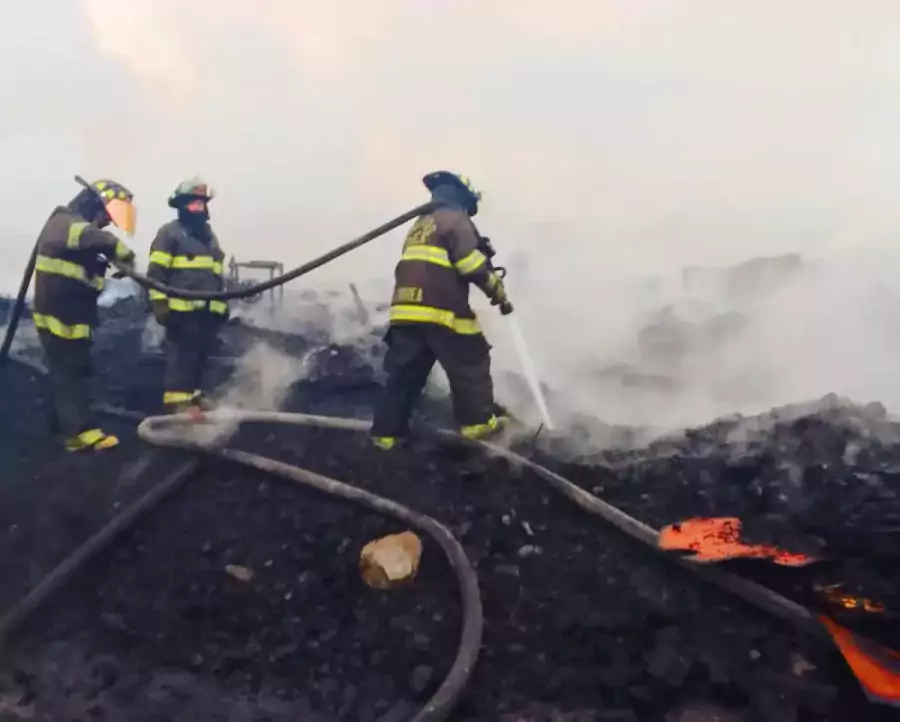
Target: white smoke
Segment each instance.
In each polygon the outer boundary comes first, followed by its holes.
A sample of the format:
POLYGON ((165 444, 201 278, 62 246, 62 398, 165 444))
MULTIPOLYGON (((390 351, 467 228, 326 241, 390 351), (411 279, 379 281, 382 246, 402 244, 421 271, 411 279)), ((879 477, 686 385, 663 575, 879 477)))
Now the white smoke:
MULTIPOLYGON (((52 206, 75 194, 70 174, 116 176, 136 191, 140 209, 137 248, 143 256, 157 227, 171 216, 164 199, 181 178, 200 172, 218 186, 212 220, 226 250, 242 258, 269 258, 296 266, 425 199, 420 176, 441 166, 467 173, 486 194, 479 222, 510 270, 510 291, 542 378, 566 400, 556 417, 575 410, 603 420, 678 425, 833 391, 895 406, 894 279, 894 240, 900 219, 894 195, 900 173, 900 102, 889 92, 900 72, 900 52, 893 36, 900 6, 887 0, 724 3, 713 0, 575 0, 492 3, 470 1, 421 3, 348 1, 334 6, 305 0, 215 0, 45 1, 17 8, 1 32, 16 60, 0 81, 9 102, 0 129, 0 158, 8 180, 0 182, 7 288, 13 288, 35 233, 52 206), (677 369, 684 383, 678 394, 624 387, 599 371, 641 362, 637 336, 660 305, 673 302, 683 314, 682 266, 724 266, 755 256, 791 253, 816 261, 816 269, 747 310, 748 328, 732 339, 686 354, 677 369)), ((309 275, 297 289, 390 281, 402 232, 397 232, 309 275)), ((503 320, 483 300, 475 300, 495 349, 498 384, 519 366, 503 320)), ((351 342, 360 331, 336 313, 333 331, 351 342)), ((706 304, 728 311, 730 301, 711 291, 706 304)), ((529 396, 515 392, 512 404, 528 414, 529 396)), ((388 299, 389 289, 366 299, 388 299)))

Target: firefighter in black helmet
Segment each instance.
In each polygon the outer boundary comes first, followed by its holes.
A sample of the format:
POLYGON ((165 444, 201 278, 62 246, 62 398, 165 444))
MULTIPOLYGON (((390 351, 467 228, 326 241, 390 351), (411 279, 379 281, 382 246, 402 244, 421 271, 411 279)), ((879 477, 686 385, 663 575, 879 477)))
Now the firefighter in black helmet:
MULTIPOLYGON (((177 210, 177 218, 162 226, 151 246, 148 276, 170 287, 195 291, 218 292, 224 289, 223 253, 209 223, 209 201, 215 196, 212 188, 201 178, 195 177, 180 184, 168 199, 169 206, 177 210)), ((201 391, 204 368, 221 326, 229 314, 228 303, 221 301, 198 301, 174 298, 151 289, 149 295, 154 317, 166 330, 166 367, 162 405, 171 412, 207 407, 201 391)))
POLYGON ((490 364, 490 347, 469 304, 469 285, 477 285, 505 316, 513 311, 502 281, 489 260, 493 252, 486 238, 481 237, 471 219, 477 212, 481 196, 466 177, 445 171, 438 171, 424 177, 423 181, 435 200, 444 204, 440 209, 417 219, 406 237, 401 258, 395 270, 395 286, 390 313, 390 325, 386 338, 388 348, 384 363, 388 379, 376 405, 371 436, 374 444, 381 449, 391 449, 407 435, 409 417, 436 361, 442 366, 449 380, 456 419, 462 434, 471 438, 485 438, 496 434, 505 418, 505 412, 494 400, 490 364))
POLYGON ((132 193, 122 185, 110 180, 100 180, 89 184, 77 178, 84 187, 72 201, 54 209, 39 235, 35 271, 34 322, 47 360, 48 374, 53 394, 51 425, 53 432, 62 436, 65 448, 70 451, 101 450, 117 446, 118 439, 99 428, 91 418, 88 386, 91 373, 91 338, 97 322, 97 299, 102 292, 109 259, 133 266, 135 253, 113 234, 102 229, 113 223, 130 237, 135 231, 136 214, 132 193))

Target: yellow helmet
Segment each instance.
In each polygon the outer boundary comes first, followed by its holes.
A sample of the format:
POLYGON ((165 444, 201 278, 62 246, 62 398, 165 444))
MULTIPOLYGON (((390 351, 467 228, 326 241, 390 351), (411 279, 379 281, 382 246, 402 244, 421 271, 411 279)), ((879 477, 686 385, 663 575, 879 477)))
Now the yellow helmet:
POLYGON ((115 181, 107 179, 98 180, 90 183, 86 182, 80 176, 76 176, 76 181, 92 192, 101 200, 110 219, 114 224, 129 236, 133 236, 136 226, 136 209, 133 202, 134 194, 123 185, 115 181))

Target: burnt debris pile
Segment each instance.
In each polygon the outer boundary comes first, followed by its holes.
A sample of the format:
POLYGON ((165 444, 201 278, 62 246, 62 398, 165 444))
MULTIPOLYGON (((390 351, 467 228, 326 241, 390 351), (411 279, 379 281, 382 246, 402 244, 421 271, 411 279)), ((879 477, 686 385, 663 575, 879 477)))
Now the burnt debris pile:
MULTIPOLYGON (((0 719, 143 720, 408 720, 438 688, 457 650, 461 612, 457 582, 438 548, 425 538, 420 573, 411 585, 383 593, 365 586, 358 571, 360 549, 371 540, 403 529, 394 522, 226 462, 206 461, 196 477, 86 568, 21 630, 0 661, 0 719)), ((868 705, 838 654, 706 584, 572 505, 532 472, 462 446, 423 437, 408 453, 386 454, 371 449, 359 433, 260 424, 242 427, 230 445, 314 470, 398 501, 447 524, 477 568, 485 615, 484 641, 475 673, 451 718, 457 721, 547 722, 830 721, 891 719, 868 705)), ((758 538, 858 559, 874 544, 880 560, 888 557, 900 446, 883 410, 827 398, 813 407, 783 410, 765 417, 728 419, 640 449, 621 450, 574 461, 541 459, 586 488, 655 527, 696 516, 738 516, 758 538)), ((41 435, 42 382, 27 368, 11 366, 14 389, 0 397, 4 416, 23 419, 0 436, 0 449, 13 463, 0 488, 0 584, 3 609, 148 482, 133 466, 146 449, 125 430, 118 475, 113 461, 69 463, 41 435)), ((215 371, 225 385, 246 374, 245 352, 261 344, 305 363, 281 403, 284 410, 353 415, 368 404, 380 378, 377 341, 335 345, 322 333, 298 335, 264 330, 235 321, 225 335, 215 371)), ((98 387, 102 400, 146 413, 156 410, 162 367, 141 308, 116 307, 97 341, 98 387)), ((885 591, 898 581, 885 563, 858 573, 878 578, 885 591)))
MULTIPOLYGON (((884 607, 874 633, 884 642, 900 645, 895 623, 900 614, 900 424, 888 418, 881 404, 858 405, 832 395, 815 402, 776 409, 756 417, 732 417, 674 437, 657 440, 644 449, 606 452, 580 464, 562 464, 559 469, 572 480, 656 528, 693 518, 735 517, 741 521, 741 539, 748 544, 767 544, 822 560, 806 569, 780 571, 781 580, 771 579, 772 570, 750 569, 751 574, 762 572, 767 582, 779 584, 799 601, 816 606, 820 597, 811 593, 811 588, 838 585, 846 595, 875 600, 884 607)), ((858 615, 870 628, 870 615, 858 615)), ((840 615, 853 617, 849 610, 840 615)))

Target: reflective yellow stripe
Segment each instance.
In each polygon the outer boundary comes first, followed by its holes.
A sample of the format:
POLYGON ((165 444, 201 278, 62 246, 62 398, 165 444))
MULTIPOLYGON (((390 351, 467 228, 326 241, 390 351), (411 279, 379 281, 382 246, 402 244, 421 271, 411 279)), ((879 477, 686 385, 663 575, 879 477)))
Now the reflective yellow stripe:
POLYGON ((94 429, 88 430, 66 440, 65 447, 68 451, 79 451, 90 447, 99 446, 104 440, 109 439, 116 441, 115 437, 111 437, 106 434, 100 429, 94 429))
POLYGON ((172 255, 168 253, 160 251, 152 251, 149 257, 149 263, 158 265, 167 268, 171 267, 173 259, 172 255))
POLYGON ((485 255, 480 250, 474 250, 464 258, 456 262, 455 267, 462 275, 467 275, 474 272, 484 265, 487 260, 485 255))
POLYGON ((224 314, 228 311, 228 305, 226 302, 213 300, 208 302, 203 300, 193 300, 173 298, 169 300, 169 308, 174 311, 187 312, 201 310, 208 310, 213 313, 224 314))
POLYGON ((218 275, 221 275, 223 271, 222 263, 217 261, 211 256, 196 256, 192 258, 187 256, 174 256, 172 259, 171 267, 175 269, 198 269, 211 270, 218 275))
POLYGON ((86 339, 91 337, 91 328, 89 324, 66 325, 55 317, 41 314, 33 314, 33 320, 36 327, 47 331, 56 336, 70 340, 86 339))
POLYGON ((165 293, 158 291, 154 289, 150 289, 148 295, 150 300, 165 300, 167 297, 165 293))
POLYGON ((117 259, 122 260, 128 259, 134 255, 129 247, 121 241, 117 241, 115 253, 117 259))
POLYGON ((69 226, 67 240, 67 247, 73 249, 78 248, 81 235, 90 223, 84 222, 74 222, 69 226))
POLYGON ((370 438, 373 445, 383 450, 391 450, 397 443, 396 437, 373 437, 370 438))
POLYGON ((169 306, 172 311, 192 311, 206 308, 207 302, 200 300, 192 300, 173 298, 169 300, 169 306))
POLYGON ((76 438, 85 445, 91 445, 95 444, 107 436, 101 429, 92 429, 78 434, 76 438))
POLYGON ((163 401, 164 404, 172 404, 189 402, 195 398, 195 392, 169 391, 164 392, 163 401))
POLYGON ((480 438, 485 436, 496 430, 499 426, 499 419, 495 416, 491 416, 486 423, 464 426, 460 428, 460 434, 468 438, 480 438))
POLYGON ((36 260, 35 271, 60 275, 84 284, 98 291, 102 291, 104 287, 104 279, 101 277, 89 277, 86 269, 82 265, 61 259, 51 258, 47 256, 39 255, 36 260))
POLYGON ((407 247, 403 252, 400 261, 418 261, 431 263, 448 268, 453 268, 452 264, 446 250, 440 247, 419 245, 407 247))
POLYGON ((397 304, 390 308, 390 321, 397 322, 432 323, 449 328, 458 334, 472 335, 481 333, 480 327, 476 319, 464 319, 456 318, 454 312, 426 306, 408 305, 397 304))

